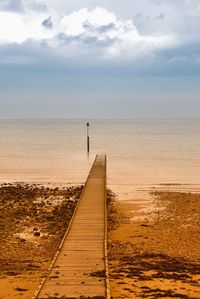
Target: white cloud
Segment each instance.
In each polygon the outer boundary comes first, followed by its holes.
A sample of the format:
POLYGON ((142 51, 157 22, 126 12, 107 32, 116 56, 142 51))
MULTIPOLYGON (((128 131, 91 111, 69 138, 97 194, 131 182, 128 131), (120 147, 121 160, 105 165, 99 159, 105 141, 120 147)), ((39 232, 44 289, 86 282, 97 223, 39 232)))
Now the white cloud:
POLYGON ((22 65, 39 70, 49 68, 71 72, 111 72, 120 71, 138 74, 156 73, 156 74, 189 72, 195 74, 199 73, 199 46, 200 42, 199 31, 200 21, 198 7, 200 0, 179 0, 175 1, 165 0, 143 0, 137 1, 127 0, 127 4, 123 9, 121 0, 101 0, 103 7, 95 7, 96 0, 76 0, 68 2, 64 0, 21 0, 19 7, 10 6, 10 10, 1 9, 6 4, 13 4, 15 0, 0 0, 0 64, 17 66, 22 65))
POLYGON ((5 12, 0 12, 0 42, 2 43, 6 43, 18 41, 21 42, 25 40, 28 37, 26 33, 26 27, 24 22, 21 17, 17 14, 5 12))
POLYGON ((61 23, 65 30, 65 33, 71 35, 77 35, 85 32, 84 24, 87 22, 92 26, 95 27, 107 25, 111 23, 116 23, 117 21, 116 16, 112 13, 107 11, 106 9, 98 7, 91 11, 90 11, 86 8, 81 9, 77 11, 72 12, 70 15, 64 17, 61 21, 61 23))
POLYGON ((127 60, 127 59, 145 55, 151 55, 152 50, 166 48, 174 45, 177 41, 174 36, 163 34, 148 36, 150 35, 141 35, 131 19, 123 20, 116 17, 115 14, 110 12, 103 8, 98 7, 90 11, 86 8, 76 11, 65 17, 61 20, 61 26, 63 31, 62 40, 66 42, 61 45, 67 47, 71 44, 73 44, 73 52, 75 55, 82 51, 88 50, 85 53, 96 51, 98 51, 98 58, 111 58, 119 57, 123 60, 127 60), (99 53, 99 48, 102 51, 99 53))
POLYGON ((41 24, 44 19, 47 15, 42 13, 41 14, 37 14, 35 13, 29 12, 29 14, 20 14, 12 12, 0 12, 0 44, 13 43, 11 42, 21 43, 29 39, 33 39, 38 40, 46 38, 51 38, 53 37, 53 33, 46 30, 45 29, 41 24))
MULTIPOLYGON (((110 12, 104 8, 97 7, 91 11, 87 8, 83 8, 65 16, 62 16, 55 12, 51 15, 51 21, 53 25, 47 29, 43 24, 48 20, 50 11, 37 13, 30 10, 24 14, 13 13, 9 12, 0 12, 0 43, 3 44, 16 42, 20 44, 30 39, 45 44, 47 48, 56 50, 56 56, 60 55, 63 57, 89 56, 97 59, 110 59, 118 57, 123 61, 137 57, 146 56, 152 56, 154 50, 167 48, 173 46, 178 42, 174 36, 165 34, 153 35, 141 35, 131 19, 120 19, 112 12, 110 12)), ((40 49, 44 51, 44 47, 40 49)))
POLYGON ((186 5, 191 8, 191 9, 195 11, 198 10, 200 11, 200 0, 185 0, 186 5))

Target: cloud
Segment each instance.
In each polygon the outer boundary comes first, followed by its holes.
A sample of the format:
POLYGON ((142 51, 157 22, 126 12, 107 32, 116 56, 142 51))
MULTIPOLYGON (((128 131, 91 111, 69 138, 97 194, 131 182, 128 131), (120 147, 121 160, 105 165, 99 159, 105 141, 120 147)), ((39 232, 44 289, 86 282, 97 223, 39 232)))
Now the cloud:
POLYGON ((31 11, 40 12, 44 12, 48 11, 48 6, 44 2, 35 0, 0 0, 2 1, 0 4, 0 11, 6 11, 18 13, 26 13, 31 11))
POLYGON ((164 20, 165 17, 164 13, 160 13, 159 15, 155 17, 155 20, 164 20))
POLYGON ((112 59, 118 58, 123 60, 130 59, 134 59, 139 56, 151 56, 153 51, 156 49, 167 48, 173 45, 177 42, 175 37, 163 34, 155 35, 152 36, 140 34, 132 20, 125 20, 119 19, 112 13, 103 8, 98 7, 93 10, 89 10, 86 8, 79 10, 63 18, 61 22, 63 30, 62 37, 64 37, 66 43, 65 45, 69 46, 69 43, 73 43, 74 49, 76 49, 75 53, 79 54, 79 50, 84 52, 86 50, 90 52, 98 52, 97 58, 112 59), (101 47, 101 53, 98 51, 101 47))
POLYGON ((191 8, 191 9, 200 11, 200 0, 185 0, 186 5, 191 8))
MULTIPOLYGON (((159 8, 152 13, 151 11, 136 12, 133 18, 124 18, 103 7, 85 8, 74 10, 67 14, 61 13, 49 6, 58 2, 45 0, 46 6, 42 6, 44 2, 23 0, 23 12, 16 12, 0 11, 0 49, 1 57, 0 64, 35 65, 44 64, 57 65, 68 68, 87 67, 106 69, 114 67, 119 67, 129 71, 134 68, 137 73, 141 67, 141 73, 150 68, 156 66, 157 70, 163 69, 168 65, 166 69, 170 69, 172 65, 178 65, 177 69, 180 70, 180 63, 191 63, 191 70, 194 65, 194 61, 199 62, 199 57, 196 48, 200 41, 199 34, 195 29, 200 22, 199 18, 183 19, 183 6, 181 6, 179 14, 175 15, 174 10, 175 4, 170 4, 170 1, 149 1, 159 8), (188 48, 186 54, 181 54, 182 50, 188 48), (32 10, 34 5, 38 9, 37 12, 32 10), (194 50, 188 45, 194 45, 194 50), (10 49, 6 54, 5 48, 10 49), (174 31, 170 28, 178 28, 174 31)), ((143 5, 144 4, 146 0, 142 0, 143 5)))
POLYGON ((15 14, 10 12, 0 12, 0 43, 4 44, 12 42, 22 42, 28 38, 28 34, 25 23, 19 14, 15 14))
POLYGON ((112 23, 116 23, 117 19, 114 13, 110 12, 103 8, 98 7, 93 10, 89 10, 88 8, 84 8, 77 11, 72 12, 72 13, 64 17, 61 21, 61 23, 66 33, 70 35, 75 35, 83 33, 85 29, 88 29, 83 25, 88 23, 89 24, 94 27, 110 25, 108 24, 112 23))
POLYGON ((0 12, 0 44, 7 44, 15 42, 18 43, 22 43, 30 39, 36 40, 40 41, 44 39, 52 38, 53 34, 50 30, 46 30, 41 24, 47 14, 40 13, 42 14, 33 13, 28 14, 30 15, 24 14, 20 14, 12 12, 0 12))
POLYGON ((176 42, 175 37, 163 34, 150 36, 148 35, 141 35, 138 31, 132 20, 123 20, 116 17, 114 13, 110 12, 104 8, 98 7, 92 10, 85 8, 81 9, 63 17, 55 16, 55 26, 53 26, 52 17, 48 17, 44 19, 44 13, 27 16, 22 16, 18 14, 0 12, 0 39, 1 43, 13 43, 11 42, 21 43, 31 39, 37 41, 51 50, 53 49, 64 58, 81 56, 96 57, 96 59, 112 59, 117 57, 122 60, 133 59, 139 56, 151 56, 153 50, 170 47, 176 42), (52 30, 50 31, 44 30, 47 28, 52 30), (41 23, 43 28, 41 28, 41 23))
POLYGON ((42 26, 43 26, 48 29, 52 29, 53 28, 53 24, 52 17, 50 16, 42 22, 42 26))
POLYGON ((42 1, 30 0, 26 0, 26 3, 25 4, 27 8, 28 9, 38 12, 47 12, 48 10, 48 5, 46 4, 42 1))
POLYGON ((6 2, 2 4, 2 9, 6 11, 22 12, 24 9, 23 0, 8 0, 7 2, 3 1, 6 2))

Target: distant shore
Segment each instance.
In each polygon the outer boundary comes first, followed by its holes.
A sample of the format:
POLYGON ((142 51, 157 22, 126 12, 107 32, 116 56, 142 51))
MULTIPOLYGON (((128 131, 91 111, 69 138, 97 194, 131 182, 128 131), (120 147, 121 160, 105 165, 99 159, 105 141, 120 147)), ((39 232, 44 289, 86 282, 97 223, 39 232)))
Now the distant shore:
POLYGON ((111 294, 114 298, 125 298, 127 299, 142 298, 154 299, 159 298, 177 298, 190 299, 199 298, 200 284, 200 258, 199 254, 200 234, 200 223, 199 219, 200 211, 200 194, 176 192, 165 192, 159 191, 151 194, 151 199, 138 198, 134 201, 121 201, 113 202, 110 211, 111 223, 109 235, 109 261, 111 294))

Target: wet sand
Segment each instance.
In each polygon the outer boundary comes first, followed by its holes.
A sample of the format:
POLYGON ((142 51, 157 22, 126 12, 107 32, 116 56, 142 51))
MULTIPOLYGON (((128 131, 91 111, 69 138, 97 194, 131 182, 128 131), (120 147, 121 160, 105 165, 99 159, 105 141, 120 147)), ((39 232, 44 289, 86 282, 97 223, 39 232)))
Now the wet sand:
POLYGON ((30 299, 34 293, 46 272, 60 244, 71 218, 76 205, 80 196, 82 190, 82 186, 64 188, 50 188, 37 185, 17 184, 13 185, 9 184, 3 184, 0 188, 0 250, 1 254, 0 259, 0 298, 3 299, 30 299))
POLYGON ((200 257, 199 253, 200 239, 200 194, 176 192, 164 192, 160 191, 152 193, 148 200, 142 197, 132 201, 118 201, 109 206, 109 258, 110 276, 111 294, 113 299, 144 298, 152 299, 157 298, 196 298, 200 298, 200 257))

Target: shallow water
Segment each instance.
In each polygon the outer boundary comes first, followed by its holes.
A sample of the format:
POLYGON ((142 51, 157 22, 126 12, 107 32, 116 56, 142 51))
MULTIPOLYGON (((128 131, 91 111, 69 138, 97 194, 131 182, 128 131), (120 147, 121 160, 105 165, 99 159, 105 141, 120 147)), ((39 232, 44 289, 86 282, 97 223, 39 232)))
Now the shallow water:
POLYGON ((91 120, 90 132, 91 150, 89 157, 86 151, 86 120, 0 120, 0 182, 27 182, 59 184, 78 183, 84 182, 96 154, 106 152, 108 161, 108 186, 120 193, 130 198, 135 191, 144 191, 155 188, 200 191, 199 183, 200 171, 199 165, 200 157, 200 120, 140 120, 91 120))

